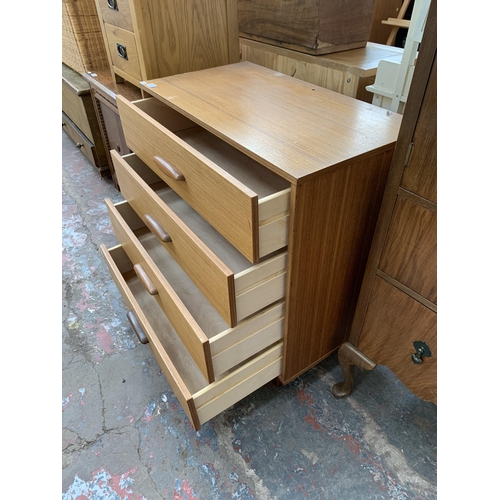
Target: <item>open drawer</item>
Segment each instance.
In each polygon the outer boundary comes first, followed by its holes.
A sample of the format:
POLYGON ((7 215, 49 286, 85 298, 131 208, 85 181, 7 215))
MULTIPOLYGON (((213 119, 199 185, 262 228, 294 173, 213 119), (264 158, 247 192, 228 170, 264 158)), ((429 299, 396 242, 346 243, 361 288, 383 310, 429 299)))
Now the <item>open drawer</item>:
POLYGON ((113 278, 129 310, 128 317, 134 329, 143 343, 148 343, 164 374, 195 429, 199 430, 201 425, 279 375, 282 367, 282 342, 278 342, 221 376, 214 382, 208 383, 196 365, 171 324, 164 314, 157 300, 147 292, 133 270, 133 264, 121 245, 108 250, 102 244, 101 249, 113 278))
POLYGON ((128 257, 133 271, 145 290, 158 304, 163 316, 167 317, 206 380, 210 382, 275 342, 283 338, 284 326, 284 301, 279 302, 248 318, 231 329, 171 255, 151 232, 145 226, 126 201, 114 206, 107 198, 106 203, 115 234, 128 257))
POLYGON ((285 296, 287 253, 283 252, 272 256, 257 264, 252 264, 189 205, 170 188, 138 157, 134 153, 123 157, 112 150, 113 163, 122 194, 128 201, 130 205, 161 243, 181 266, 228 324, 233 327, 242 320, 285 296))
POLYGON ((131 102, 118 94, 117 103, 127 145, 179 195, 252 262, 256 262, 261 258, 287 245, 290 195, 290 183, 167 105, 154 98, 131 102))

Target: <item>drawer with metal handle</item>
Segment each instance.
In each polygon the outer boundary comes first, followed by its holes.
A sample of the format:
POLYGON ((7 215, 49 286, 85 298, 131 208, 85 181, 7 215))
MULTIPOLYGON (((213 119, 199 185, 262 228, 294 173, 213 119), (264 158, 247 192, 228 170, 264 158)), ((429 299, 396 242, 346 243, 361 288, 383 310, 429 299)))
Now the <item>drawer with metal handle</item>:
POLYGON ((138 85, 142 78, 142 76, 136 41, 134 33, 116 26, 109 24, 105 24, 105 33, 107 41, 108 49, 113 65, 113 71, 118 75, 138 85))

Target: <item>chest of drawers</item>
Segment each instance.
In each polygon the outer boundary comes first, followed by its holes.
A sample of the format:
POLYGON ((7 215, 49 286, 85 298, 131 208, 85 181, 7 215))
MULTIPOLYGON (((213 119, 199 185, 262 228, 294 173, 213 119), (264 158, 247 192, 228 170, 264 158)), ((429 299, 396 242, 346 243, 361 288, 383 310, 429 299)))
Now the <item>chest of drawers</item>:
POLYGON ((115 205, 106 201, 119 246, 102 250, 116 283, 130 310, 129 320, 141 341, 148 342, 165 374, 195 428, 274 378, 287 384, 340 347, 348 334, 400 123, 399 115, 249 63, 245 62, 147 81, 150 97, 135 102, 116 96, 125 138, 133 153, 124 156, 112 151, 114 166, 125 202, 115 205))
POLYGON ((95 0, 110 67, 116 81, 127 81, 139 87, 141 81, 237 62, 239 60, 237 11, 236 0, 212 0, 208 2, 197 0, 170 0, 166 3, 152 0, 95 0))

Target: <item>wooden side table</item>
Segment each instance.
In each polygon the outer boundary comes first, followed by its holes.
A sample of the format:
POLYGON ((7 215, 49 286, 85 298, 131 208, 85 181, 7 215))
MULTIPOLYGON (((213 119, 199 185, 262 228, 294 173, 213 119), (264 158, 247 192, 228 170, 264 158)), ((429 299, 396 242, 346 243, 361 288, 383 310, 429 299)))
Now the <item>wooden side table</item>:
POLYGON ((240 44, 241 60, 251 62, 302 80, 366 102, 372 103, 373 94, 365 90, 365 87, 374 83, 379 62, 383 59, 400 61, 404 49, 370 42, 365 47, 324 55, 312 55, 271 45, 240 37, 240 44))

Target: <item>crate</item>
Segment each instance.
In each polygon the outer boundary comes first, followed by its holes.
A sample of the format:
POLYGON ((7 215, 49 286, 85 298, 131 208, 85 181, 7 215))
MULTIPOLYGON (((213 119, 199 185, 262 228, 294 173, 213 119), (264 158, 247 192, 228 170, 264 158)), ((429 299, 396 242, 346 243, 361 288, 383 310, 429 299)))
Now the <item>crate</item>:
POLYGON ((374 0, 238 0, 238 15, 240 36, 278 46, 315 55, 337 52, 366 46, 370 33, 375 4, 374 0))
POLYGON ((109 67, 104 41, 99 22, 96 6, 94 0, 62 0, 62 62, 80 74, 90 71, 94 72, 100 69, 105 69, 109 67))

